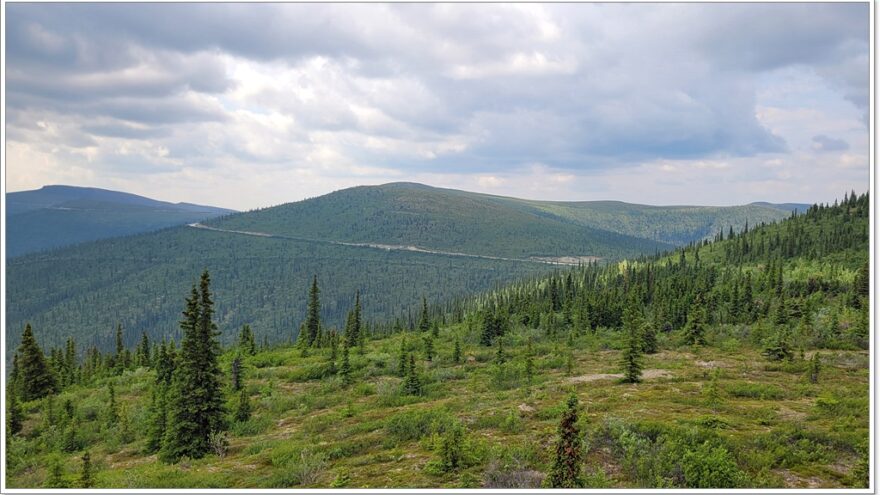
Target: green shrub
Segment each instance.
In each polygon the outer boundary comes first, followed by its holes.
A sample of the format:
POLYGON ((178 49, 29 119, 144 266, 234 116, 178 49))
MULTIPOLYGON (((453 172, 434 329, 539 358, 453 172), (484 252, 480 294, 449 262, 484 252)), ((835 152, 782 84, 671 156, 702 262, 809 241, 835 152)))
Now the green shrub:
POLYGON ((397 442, 402 442, 415 440, 419 440, 427 436, 445 431, 452 423, 452 418, 447 412, 434 410, 414 410, 396 414, 387 420, 386 427, 389 437, 397 442))

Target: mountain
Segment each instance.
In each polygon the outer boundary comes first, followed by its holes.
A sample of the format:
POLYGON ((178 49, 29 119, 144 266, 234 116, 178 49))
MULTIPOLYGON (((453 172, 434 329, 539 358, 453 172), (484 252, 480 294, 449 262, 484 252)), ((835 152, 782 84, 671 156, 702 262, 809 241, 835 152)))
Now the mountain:
MULTIPOLYGON (((633 211, 656 209, 620 203, 591 204, 592 210, 578 204, 537 202, 409 184, 349 188, 316 198, 137 235, 100 240, 7 260, 7 339, 14 346, 26 321, 32 323, 35 333, 46 343, 59 346, 65 336, 74 336, 80 343, 110 348, 116 324, 123 324, 129 344, 145 332, 154 338, 179 337, 177 325, 182 303, 180 297, 203 269, 210 269, 218 295, 228 301, 217 318, 226 330, 250 323, 260 337, 279 342, 295 338, 306 311, 305 296, 313 275, 319 276, 327 325, 341 326, 356 291, 360 290, 366 317, 379 321, 402 317, 407 325, 423 296, 434 302, 463 297, 505 283, 559 269, 549 261, 562 258, 571 263, 599 258, 604 261, 657 253, 672 248, 671 244, 587 225, 587 211, 600 211, 607 218, 616 205, 624 220, 633 211), (560 212, 581 212, 580 221, 566 216, 560 212)), ((665 230, 694 217, 703 221, 707 214, 690 212, 693 208, 665 219, 659 212, 652 218, 665 230)), ((775 211, 780 219, 789 213, 762 207, 753 218, 746 209, 739 220, 755 224, 775 211)), ((704 223, 694 223, 687 241, 701 238, 707 233, 704 223)))
MULTIPOLYGON (((17 488, 72 486, 82 468, 84 451, 91 455, 95 488, 477 488, 537 489, 564 462, 578 469, 571 485, 600 489, 867 488, 871 466, 869 200, 866 194, 833 207, 819 206, 775 224, 756 227, 716 242, 695 243, 669 253, 601 265, 569 267, 428 309, 428 331, 397 331, 392 325, 368 325, 370 335, 350 349, 329 336, 310 348, 234 344, 221 350, 221 399, 229 412, 228 445, 216 441, 204 457, 165 464, 151 452, 148 438, 158 438, 173 416, 162 413, 163 399, 188 399, 178 387, 167 388, 159 378, 160 365, 139 347, 128 364, 111 352, 75 360, 55 351, 49 361, 64 385, 59 394, 19 404, 21 432, 7 440, 7 485, 17 488), (247 418, 237 418, 241 402, 249 403, 247 418), (242 392, 233 389, 233 368, 242 382, 242 392), (639 379, 623 381, 627 371, 639 379), (567 435, 569 449, 558 438, 567 435)), ((212 295, 222 332, 234 338, 238 330, 222 321, 237 297, 219 289, 212 295)), ((285 239, 240 235, 234 237, 284 245, 285 239)), ((192 230, 196 234, 223 236, 224 232, 192 230)), ((181 302, 189 288, 171 294, 181 302)), ((321 292, 322 307, 334 299, 321 292)))
POLYGON ((697 240, 710 239, 716 234, 731 227, 738 231, 747 224, 769 223, 788 217, 791 210, 769 204, 726 207, 680 206, 650 206, 608 201, 580 202, 556 202, 528 200, 431 187, 412 183, 392 183, 379 186, 364 186, 347 189, 308 200, 216 219, 205 224, 219 228, 350 242, 379 242, 389 244, 410 244, 429 248, 511 257, 593 256, 616 258, 667 249, 697 240))
POLYGON ((203 220, 234 212, 228 209, 184 203, 170 203, 122 192, 93 188, 58 185, 49 185, 37 190, 8 193, 6 197, 7 258, 39 251, 100 239, 141 233, 203 220))

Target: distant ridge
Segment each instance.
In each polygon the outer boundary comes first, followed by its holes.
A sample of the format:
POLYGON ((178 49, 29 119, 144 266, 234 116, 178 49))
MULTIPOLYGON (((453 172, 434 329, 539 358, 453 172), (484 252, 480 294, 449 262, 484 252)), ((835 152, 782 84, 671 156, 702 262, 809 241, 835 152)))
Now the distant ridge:
POLYGON ((135 234, 207 219, 231 213, 228 209, 185 203, 171 203, 128 193, 97 188, 62 185, 48 185, 36 190, 7 193, 6 198, 7 258, 68 245, 118 236, 135 234))

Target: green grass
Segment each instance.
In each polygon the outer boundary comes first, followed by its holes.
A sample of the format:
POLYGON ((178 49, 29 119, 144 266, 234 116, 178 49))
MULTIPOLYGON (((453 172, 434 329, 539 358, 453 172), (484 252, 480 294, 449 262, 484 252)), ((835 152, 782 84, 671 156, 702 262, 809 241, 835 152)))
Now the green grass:
MULTIPOLYGON (((864 351, 823 351, 825 364, 818 384, 811 384, 795 366, 787 370, 769 369, 759 350, 743 343, 736 347, 670 348, 668 341, 658 354, 646 356, 645 370, 666 370, 666 374, 633 386, 593 375, 617 373, 618 354, 615 334, 600 333, 575 339, 574 377, 565 375, 565 364, 553 355, 555 346, 567 353, 565 345, 540 338, 534 344, 541 363, 532 385, 499 386, 497 365, 474 358, 491 350, 464 343, 465 363, 456 365, 450 361, 454 328, 443 328, 436 343, 438 359, 419 365, 428 392, 422 397, 403 396, 392 364, 377 372, 371 363, 389 359, 388 349, 398 349, 400 335, 368 342, 365 353, 351 352, 357 383, 346 389, 336 377, 317 378, 309 371, 325 364, 328 351, 318 351, 303 359, 295 348, 277 348, 246 359, 246 383, 255 410, 251 420, 231 428, 229 454, 167 465, 144 453, 144 419, 153 372, 142 369, 70 389, 55 399, 56 410, 67 396, 75 401, 80 434, 94 461, 100 487, 294 487, 343 485, 347 487, 460 487, 519 482, 534 483, 548 467, 565 394, 576 392, 582 406, 581 422, 589 447, 585 468, 592 486, 627 487, 698 482, 699 464, 688 469, 691 477, 679 479, 663 470, 671 460, 712 458, 729 464, 745 486, 834 487, 854 486, 849 476, 868 437, 868 354, 864 351), (454 420, 465 425, 469 460, 458 472, 441 473, 432 467, 438 439, 454 420), (102 421, 108 381, 114 382, 118 399, 132 415, 134 441, 121 443, 115 430, 106 428, 102 421), (702 394, 713 366, 719 367, 721 399, 714 413, 702 394)), ((9 487, 42 487, 50 457, 60 456, 68 481, 74 480, 82 452, 58 453, 58 433, 43 420, 44 403, 26 403, 25 432, 10 443, 7 472, 9 487)), ((507 369, 521 366, 523 347, 510 348, 507 369)), ((228 367, 230 352, 221 361, 228 367)))

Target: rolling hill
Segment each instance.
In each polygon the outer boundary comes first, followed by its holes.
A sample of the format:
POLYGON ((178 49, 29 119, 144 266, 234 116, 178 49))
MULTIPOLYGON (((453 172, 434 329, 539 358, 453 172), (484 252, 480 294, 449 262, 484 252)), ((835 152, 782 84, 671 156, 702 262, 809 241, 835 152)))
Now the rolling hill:
MULTIPOLYGON (((367 318, 379 320, 408 316, 424 295, 435 303, 484 291, 498 284, 550 272, 557 267, 535 258, 566 257, 609 260, 651 254, 671 248, 672 244, 631 235, 588 225, 586 210, 610 215, 614 204, 590 205, 537 202, 407 184, 350 188, 313 199, 204 221, 202 227, 180 226, 149 233, 103 240, 7 259, 7 336, 11 347, 16 345, 24 323, 31 322, 38 337, 49 345, 60 345, 66 336, 73 336, 82 344, 109 348, 117 322, 125 327, 127 343, 132 344, 144 331, 152 337, 177 337, 181 295, 205 267, 211 271, 218 296, 228 301, 217 320, 226 330, 250 323, 259 337, 281 342, 295 337, 305 312, 305 295, 312 276, 317 274, 323 293, 327 324, 340 326, 357 289, 361 291, 367 318), (551 210, 562 206, 569 212, 583 212, 579 220, 551 210)), ((752 223, 788 216, 785 211, 761 207, 752 218, 747 208, 738 219, 752 223)), ((662 213, 656 213, 656 225, 673 227, 687 218, 706 218, 711 215, 690 211, 671 214, 664 224, 662 213)), ((622 219, 637 216, 626 211, 655 208, 620 204, 622 219)), ((695 221, 689 239, 703 238, 707 228, 695 221)))
POLYGON ((438 188, 412 183, 391 183, 379 186, 363 186, 343 190, 308 200, 216 219, 205 223, 213 227, 352 242, 383 242, 513 257, 580 255, 617 258, 657 250, 664 250, 696 240, 709 239, 722 230, 732 227, 737 231, 747 224, 769 223, 788 217, 793 209, 805 210, 808 205, 775 205, 768 203, 726 207, 686 206, 646 206, 613 201, 567 202, 537 201, 438 188))
POLYGON ((203 220, 233 212, 227 209, 184 203, 169 203, 127 193, 94 188, 57 185, 50 185, 37 190, 8 193, 6 199, 7 258, 30 253, 105 238, 141 233, 203 220))

